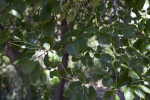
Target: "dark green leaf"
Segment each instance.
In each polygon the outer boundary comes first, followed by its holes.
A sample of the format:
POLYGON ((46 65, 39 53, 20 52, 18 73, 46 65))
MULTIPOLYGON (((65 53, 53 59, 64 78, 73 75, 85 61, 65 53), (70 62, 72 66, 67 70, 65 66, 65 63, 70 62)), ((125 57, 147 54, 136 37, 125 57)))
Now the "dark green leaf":
POLYGON ((54 32, 54 28, 51 23, 45 23, 42 27, 42 32, 44 36, 50 37, 54 32))
POLYGON ((13 63, 15 66, 19 66, 23 64, 29 60, 31 58, 27 57, 22 57, 22 58, 17 60, 13 63))
POLYGON ((4 12, 4 13, 0 15, 0 24, 8 21, 10 17, 10 14, 8 12, 4 12))
POLYGON ((11 3, 13 8, 21 12, 22 14, 26 9, 26 4, 24 0, 13 0, 12 3, 11 3))
POLYGON ((51 13, 50 12, 51 8, 49 3, 45 6, 44 6, 40 14, 40 18, 42 22, 48 21, 51 17, 51 13))
POLYGON ((71 94, 70 100, 80 100, 80 96, 76 93, 72 93, 72 96, 71 94))
POLYGON ((4 0, 0 0, 0 8, 6 8, 6 1, 4 0))
POLYGON ((84 51, 87 47, 87 41, 83 38, 77 38, 76 41, 76 45, 78 50, 80 51, 84 51))
POLYGON ((23 29, 29 30, 33 29, 33 28, 32 24, 25 22, 21 22, 20 25, 21 25, 23 29))
POLYGON ((88 100, 96 100, 96 99, 97 94, 95 90, 91 85, 88 90, 88 100))
POLYGON ((103 100, 108 100, 112 98, 113 96, 114 91, 106 91, 103 96, 103 100))
POLYGON ((81 84, 82 86, 81 82, 77 81, 70 83, 69 88, 71 91, 77 91, 81 89, 82 88, 81 84))
POLYGON ((34 69, 29 75, 29 77, 32 83, 35 84, 37 81, 40 75, 40 66, 39 62, 36 62, 35 64, 35 68, 34 69))
POLYGON ((129 43, 128 39, 124 38, 121 38, 120 41, 123 46, 128 46, 129 44, 129 43))
POLYGON ((6 43, 2 43, 1 45, 0 43, 0 52, 4 52, 3 51, 6 45, 6 43))
POLYGON ((34 70, 35 66, 35 62, 33 60, 29 60, 22 65, 22 70, 24 74, 28 74, 32 72, 34 70))
POLYGON ((70 97, 71 93, 72 92, 68 89, 66 90, 64 90, 63 96, 66 97, 70 97))
POLYGON ((66 51, 72 56, 73 56, 77 57, 79 53, 78 52, 78 51, 75 46, 74 44, 67 44, 66 47, 66 51))
POLYGON ((84 55, 86 56, 81 57, 81 62, 82 62, 84 66, 93 67, 93 59, 91 57, 84 55))
POLYGON ((100 32, 103 34, 108 34, 109 30, 111 30, 107 27, 104 27, 100 29, 100 32))
POLYGON ((149 29, 150 25, 150 19, 148 19, 146 23, 145 28, 149 31, 150 31, 150 27, 149 29))
POLYGON ((143 7, 145 3, 145 0, 135 0, 135 4, 134 4, 136 9, 141 10, 143 7))
POLYGON ((135 27, 133 26, 127 26, 122 29, 122 34, 123 34, 125 38, 135 38, 136 36, 134 32, 135 32, 135 27))
POLYGON ((138 39, 133 45, 133 47, 139 50, 140 50, 144 49, 142 47, 142 39, 138 39))
POLYGON ((71 36, 71 31, 70 30, 66 32, 62 37, 61 43, 64 44, 68 42, 70 40, 71 36))
POLYGON ((48 69, 53 68, 54 68, 58 67, 61 63, 61 59, 60 58, 56 53, 57 52, 52 52, 54 51, 51 52, 47 52, 49 53, 45 55, 44 59, 44 63, 48 69))
POLYGON ((118 86, 119 86, 121 91, 124 92, 127 86, 131 84, 132 80, 129 76, 128 78, 128 69, 125 68, 121 68, 120 75, 118 82, 118 86))
POLYGON ((103 55, 102 53, 100 57, 103 62, 107 63, 111 63, 113 61, 113 57, 111 55, 104 53, 103 55))
POLYGON ((106 79, 107 78, 103 78, 102 82, 104 86, 105 86, 109 87, 112 81, 110 78, 106 79))
POLYGON ((55 0, 53 0, 53 6, 51 12, 52 13, 57 15, 58 14, 61 12, 60 3, 59 1, 55 0))
POLYGON ((0 36, 0 44, 4 43, 8 40, 8 36, 7 33, 3 32, 3 34, 1 31, 0 36))
POLYGON ((105 48, 110 46, 111 42, 111 37, 107 35, 101 35, 98 39, 98 41, 100 45, 100 47, 101 47, 105 48))
POLYGON ((39 35, 38 33, 32 33, 34 34, 29 34, 26 38, 26 47, 28 48, 32 48, 30 49, 35 48, 36 48, 38 43, 39 35))

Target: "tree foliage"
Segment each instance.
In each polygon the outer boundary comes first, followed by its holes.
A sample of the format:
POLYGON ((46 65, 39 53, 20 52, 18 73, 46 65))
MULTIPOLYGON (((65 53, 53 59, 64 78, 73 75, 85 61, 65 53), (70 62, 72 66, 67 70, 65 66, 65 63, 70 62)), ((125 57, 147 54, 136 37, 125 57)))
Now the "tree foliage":
POLYGON ((136 95, 143 99, 147 99, 150 92, 150 76, 149 78, 150 70, 150 21, 150 13, 149 0, 65 0, 19 0, 0 0, 0 27, 2 27, 0 33, 0 50, 2 53, 8 42, 15 49, 19 51, 19 57, 13 64, 17 66, 21 65, 23 73, 29 77, 29 84, 33 85, 39 83, 57 85, 60 83, 60 79, 63 78, 71 80, 69 87, 64 93, 64 97, 70 98, 70 100, 96 100, 96 92, 92 86, 88 88, 89 87, 84 86, 94 79, 102 79, 103 85, 112 88, 104 94, 103 99, 107 100, 112 97, 115 100, 119 100, 117 93, 118 91, 124 92, 125 100, 132 100, 136 95), (81 61, 82 65, 91 71, 93 73, 86 76, 84 71, 76 68, 65 68, 62 64, 62 52, 64 48, 70 56, 72 62, 77 62, 81 61), (65 20, 68 28, 71 22, 74 24, 73 29, 68 30, 65 34, 61 34, 62 25, 60 23, 65 20), (60 65, 64 68, 59 71, 57 70, 60 65), (94 63, 98 60, 100 64, 99 66, 94 63), (95 42, 95 44, 90 44, 91 42, 95 42))

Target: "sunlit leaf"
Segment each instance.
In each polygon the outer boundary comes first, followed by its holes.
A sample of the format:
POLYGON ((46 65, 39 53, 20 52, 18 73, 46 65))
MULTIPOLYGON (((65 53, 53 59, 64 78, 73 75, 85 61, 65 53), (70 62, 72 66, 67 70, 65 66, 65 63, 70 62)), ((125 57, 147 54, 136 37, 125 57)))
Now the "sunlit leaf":
POLYGON ((133 99, 135 96, 133 90, 131 88, 127 88, 124 93, 125 99, 126 100, 133 100, 133 99))

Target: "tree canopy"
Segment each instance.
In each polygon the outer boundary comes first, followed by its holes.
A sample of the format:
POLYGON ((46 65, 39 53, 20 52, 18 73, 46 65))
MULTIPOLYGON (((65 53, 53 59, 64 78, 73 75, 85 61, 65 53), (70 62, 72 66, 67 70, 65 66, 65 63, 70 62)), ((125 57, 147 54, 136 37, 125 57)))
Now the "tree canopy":
POLYGON ((93 87, 94 86, 86 87, 86 84, 94 81, 94 79, 102 79, 103 85, 110 88, 110 90, 105 92, 103 99, 106 100, 113 98, 113 100, 120 100, 117 94, 119 91, 123 92, 126 100, 133 100, 134 96, 139 96, 143 100, 149 100, 150 88, 150 0, 0 0, 0 52, 8 56, 11 62, 19 73, 21 67, 21 72, 19 75, 27 76, 25 82, 27 86, 34 85, 38 83, 43 84, 50 84, 56 86, 60 85, 62 79, 71 81, 67 90, 64 91, 63 96, 70 99, 68 100, 96 100, 97 93, 93 87), (78 68, 74 67, 67 67, 69 58, 72 63, 82 62, 82 67, 78 68))

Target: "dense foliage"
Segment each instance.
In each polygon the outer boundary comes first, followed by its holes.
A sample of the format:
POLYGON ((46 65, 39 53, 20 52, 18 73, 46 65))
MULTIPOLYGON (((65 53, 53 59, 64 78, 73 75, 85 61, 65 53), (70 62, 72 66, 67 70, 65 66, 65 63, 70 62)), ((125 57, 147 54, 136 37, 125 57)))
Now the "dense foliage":
POLYGON ((22 66, 22 72, 28 77, 26 82, 27 86, 39 84, 44 84, 59 85, 61 79, 71 80, 71 82, 67 90, 64 91, 64 96, 70 100, 96 100, 96 92, 91 85, 88 89, 85 85, 96 79, 102 79, 103 85, 112 89, 104 93, 103 99, 106 100, 110 98, 114 100, 120 100, 117 94, 119 91, 124 92, 125 100, 132 100, 137 95, 143 100, 149 100, 150 89, 150 17, 150 9, 148 0, 59 0, 0 0, 0 52, 4 52, 5 45, 11 45, 16 50, 20 52, 17 60, 13 62, 14 66, 22 66), (63 52, 65 49, 70 57, 72 62, 76 63, 81 62, 85 69, 79 68, 66 67, 62 64, 63 52), (57 70, 61 66, 62 70, 57 70), (95 63, 99 61, 99 65, 95 63), (67 26, 67 29, 63 28, 67 26))

